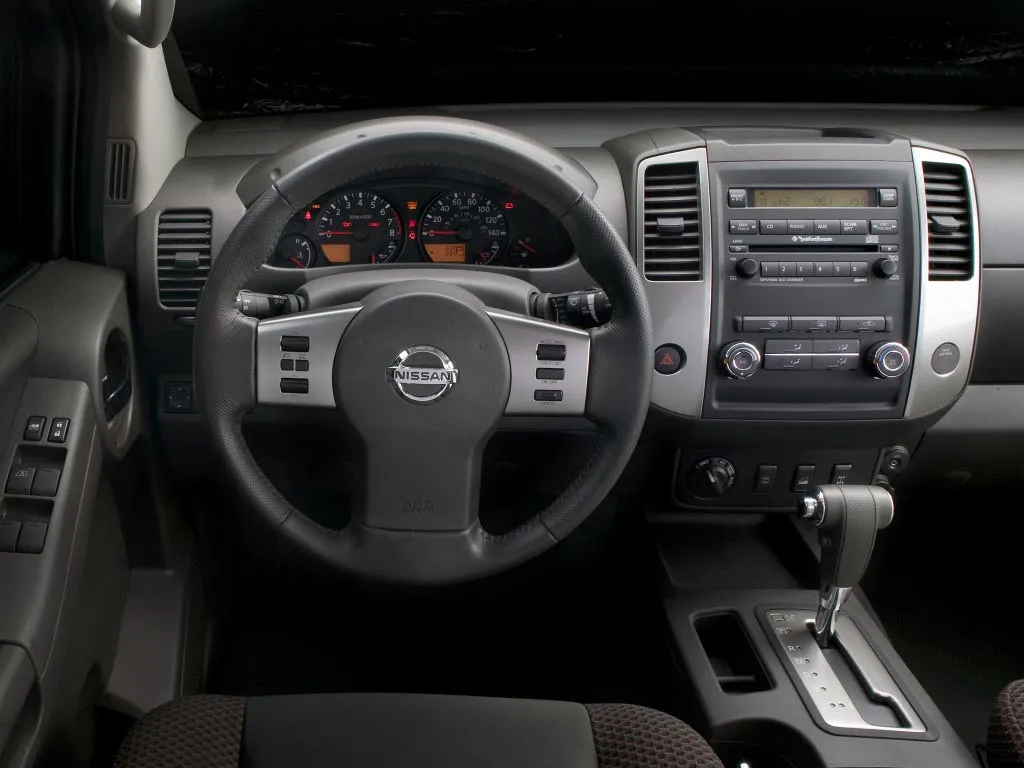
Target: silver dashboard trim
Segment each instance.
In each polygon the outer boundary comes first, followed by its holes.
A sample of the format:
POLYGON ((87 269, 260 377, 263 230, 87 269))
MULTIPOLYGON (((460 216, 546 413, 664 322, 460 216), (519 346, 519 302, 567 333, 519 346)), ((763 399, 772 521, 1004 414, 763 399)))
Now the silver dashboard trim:
POLYGON ((634 231, 634 255, 643 278, 652 313, 655 347, 666 344, 675 344, 685 351, 687 363, 677 372, 669 375, 655 374, 652 389, 651 402, 667 411, 695 418, 700 417, 703 409, 710 340, 712 292, 712 227, 707 153, 705 148, 693 148, 644 158, 639 162, 634 180, 635 188, 634 231), (647 168, 656 165, 695 162, 698 167, 701 219, 702 280, 696 281, 648 281, 644 272, 643 262, 644 212, 643 178, 647 168))
POLYGON ((336 408, 334 384, 335 359, 341 339, 351 322, 362 309, 362 305, 352 305, 289 315, 260 321, 257 327, 256 354, 256 392, 258 405, 336 408), (305 353, 281 352, 281 341, 283 336, 305 336, 309 338, 309 350, 305 353), (281 378, 304 378, 308 380, 308 394, 281 393, 281 378), (308 360, 310 369, 306 372, 281 370, 281 359, 308 360))
POLYGON ((963 391, 968 381, 974 350, 978 320, 982 263, 980 245, 980 223, 973 175, 970 163, 961 156, 927 148, 912 147, 918 196, 921 249, 920 267, 921 281, 920 307, 915 351, 905 414, 906 418, 921 417, 953 403, 963 391), (923 168, 925 162, 959 165, 965 169, 971 208, 974 266, 972 279, 964 281, 932 281, 928 279, 928 251, 929 239, 923 168), (953 342, 960 350, 960 365, 950 374, 938 374, 932 369, 931 360, 935 349, 945 342, 953 342))
POLYGON ((500 332, 506 344, 511 368, 511 384, 508 403, 505 411, 506 415, 573 416, 584 415, 588 388, 591 339, 586 331, 501 310, 487 309, 487 313, 500 332), (538 344, 551 344, 564 345, 566 349, 565 361, 538 361, 537 356, 538 344), (563 380, 537 379, 537 371, 542 368, 559 368, 565 371, 563 380), (563 394, 561 401, 537 401, 534 395, 536 390, 561 390, 563 394))

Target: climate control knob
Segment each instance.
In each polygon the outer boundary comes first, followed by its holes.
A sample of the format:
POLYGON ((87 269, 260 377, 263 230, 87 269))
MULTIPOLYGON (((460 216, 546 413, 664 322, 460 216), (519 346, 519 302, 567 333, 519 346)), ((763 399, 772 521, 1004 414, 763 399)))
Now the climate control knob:
POLYGON ((722 351, 721 358, 722 365, 727 375, 737 379, 746 379, 757 373, 761 363, 761 354, 759 349, 754 345, 748 342, 733 342, 725 346, 722 351))
POLYGON ((746 258, 739 261, 736 266, 737 273, 742 277, 749 278, 757 275, 760 266, 756 260, 750 258, 746 258))
POLYGON ((707 499, 718 497, 727 493, 735 485, 736 471, 734 465, 725 458, 717 457, 710 457, 701 460, 692 467, 687 476, 687 488, 695 497, 707 499))
POLYGON ((902 343, 891 342, 882 342, 872 347, 868 354, 868 361, 876 376, 882 378, 898 378, 908 371, 911 363, 911 356, 909 351, 902 343))

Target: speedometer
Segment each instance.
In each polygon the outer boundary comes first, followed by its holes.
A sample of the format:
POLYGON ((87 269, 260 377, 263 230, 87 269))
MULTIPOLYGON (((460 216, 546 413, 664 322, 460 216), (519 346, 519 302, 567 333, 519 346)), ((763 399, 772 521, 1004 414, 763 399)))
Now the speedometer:
POLYGON ((423 213, 420 226, 420 239, 428 259, 433 262, 450 263, 489 264, 505 250, 508 240, 508 229, 505 217, 492 201, 478 192, 455 190, 443 194, 434 200, 423 213))
POLYGON ((391 262, 397 258, 402 246, 402 222, 392 205, 376 194, 366 191, 353 191, 334 198, 324 205, 317 221, 317 239, 326 260, 332 264, 358 264, 391 262))

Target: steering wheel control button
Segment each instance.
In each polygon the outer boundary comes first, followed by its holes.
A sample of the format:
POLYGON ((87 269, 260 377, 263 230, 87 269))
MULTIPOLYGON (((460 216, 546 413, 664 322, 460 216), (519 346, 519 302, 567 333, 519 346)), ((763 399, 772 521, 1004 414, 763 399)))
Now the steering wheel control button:
POLYGON ((869 353, 869 360, 877 377, 882 378, 896 378, 903 375, 910 367, 911 359, 909 351, 905 346, 897 342, 883 342, 874 346, 869 353))
POLYGON ((308 394, 309 390, 309 380, 304 378, 282 378, 280 381, 280 392, 287 394, 308 394))
POLYGON ((36 442, 41 440, 44 432, 46 422, 46 418, 41 416, 30 416, 27 422, 24 433, 24 440, 36 442))
POLYGON ((0 523, 0 552, 15 552, 18 539, 21 530, 22 522, 15 520, 2 520, 0 523))
POLYGON ((564 345, 558 344, 546 344, 542 343, 537 345, 536 358, 540 361, 564 361, 566 358, 566 349, 564 345))
POLYGON ((5 492, 9 494, 29 495, 36 472, 36 469, 32 467, 14 467, 11 470, 6 483, 5 492))
POLYGON ((886 329, 886 318, 877 316, 858 317, 860 316, 846 316, 839 318, 838 330, 848 332, 884 332, 886 329))
MULTIPOLYGON (((62 470, 54 468, 41 468, 36 471, 34 479, 32 483, 31 495, 37 496, 50 497, 56 496, 57 491, 62 470)), ((21 537, 25 535, 24 529, 21 537)))
POLYGON ((770 493, 774 490, 778 469, 777 465, 760 465, 757 470, 754 491, 758 493, 770 493))
POLYGON ((931 363, 934 373, 941 375, 948 375, 954 372, 958 366, 960 361, 960 352, 958 347, 954 343, 946 342, 937 347, 932 356, 931 363))
POLYGON ((655 363, 654 367, 656 372, 663 375, 671 375, 681 370, 685 362, 685 357, 681 349, 674 345, 662 345, 655 350, 655 363))
POLYGON ((17 553, 30 554, 39 554, 42 552, 48 529, 48 524, 43 522, 26 522, 22 525, 16 549, 17 553))
POLYGON ((698 461, 689 472, 687 478, 687 487, 692 495, 699 498, 709 499, 725 495, 735 485, 736 473, 734 465, 725 458, 711 457, 698 461))
POLYGON ((536 368, 536 379, 541 380, 556 381, 565 379, 565 369, 561 368, 536 368))
POLYGON ((67 438, 70 422, 69 418, 53 418, 46 441, 52 443, 65 443, 67 438))
POLYGON ((898 234, 898 224, 897 220, 870 220, 870 234, 898 234))
POLYGON ((722 354, 722 364, 727 375, 732 378, 739 379, 748 378, 756 374, 761 362, 761 354, 758 348, 748 342, 733 342, 724 348, 722 354))
POLYGON ((747 190, 742 188, 730 188, 728 191, 728 207, 733 208, 743 208, 747 207, 747 190))
POLYGON ((310 364, 308 359, 299 359, 295 361, 295 370, 299 372, 308 372, 310 369, 310 364))
POLYGON ((898 191, 894 188, 883 188, 879 190, 879 207, 897 207, 898 203, 898 191))
POLYGON ((563 398, 563 390, 534 390, 534 400, 540 402, 561 402, 563 398))
POLYGON ((805 464, 796 466, 794 473, 791 490, 794 492, 803 492, 813 486, 813 479, 815 471, 815 465, 811 464, 805 464))
POLYGON ((289 358, 287 359, 282 359, 280 363, 280 369, 283 371, 291 371, 295 370, 295 361, 289 358))
POLYGON ((280 344, 281 351, 285 352, 300 353, 308 353, 310 348, 310 341, 308 336, 282 336, 280 344))

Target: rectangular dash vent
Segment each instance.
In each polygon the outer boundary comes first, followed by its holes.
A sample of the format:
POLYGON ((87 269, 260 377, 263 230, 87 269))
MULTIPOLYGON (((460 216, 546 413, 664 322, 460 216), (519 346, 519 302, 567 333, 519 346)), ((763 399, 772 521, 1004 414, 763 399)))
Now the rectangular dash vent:
POLYGON ((967 169, 960 165, 925 161, 922 165, 924 181, 928 230, 928 280, 957 281, 969 280, 973 277, 977 256, 974 252, 974 229, 977 223, 972 220, 972 204, 967 178, 967 169))
POLYGON ((170 209, 160 214, 157 237, 157 267, 160 304, 169 309, 195 309, 198 304, 199 296, 209 273, 211 264, 212 214, 209 209, 170 209))
POLYGON ((702 268, 699 171, 697 162, 648 165, 644 172, 643 185, 643 229, 642 264, 645 277, 650 281, 698 281, 702 279, 702 268))
POLYGON ((131 201, 133 192, 135 151, 134 142, 127 140, 108 140, 106 151, 106 166, 105 203, 127 203, 131 201))

